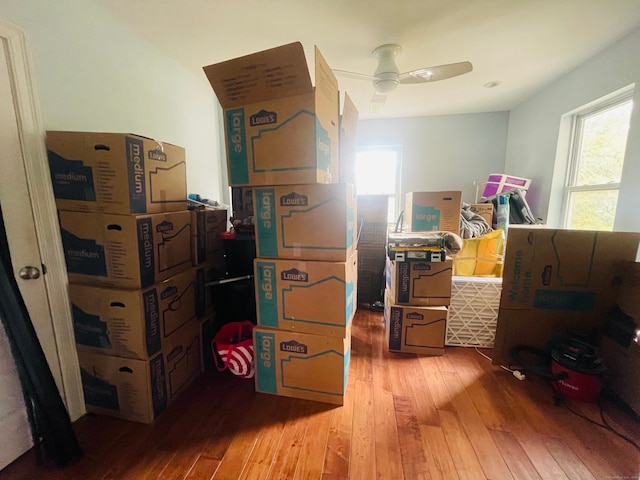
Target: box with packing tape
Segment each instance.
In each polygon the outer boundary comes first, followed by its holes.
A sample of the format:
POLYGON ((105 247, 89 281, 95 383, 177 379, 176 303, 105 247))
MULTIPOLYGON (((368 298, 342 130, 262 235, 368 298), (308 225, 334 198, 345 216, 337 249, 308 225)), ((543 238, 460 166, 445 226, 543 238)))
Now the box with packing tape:
POLYGON ((442 262, 430 262, 414 259, 403 261, 392 261, 387 256, 386 265, 386 287, 393 302, 397 304, 423 306, 449 306, 451 298, 452 270, 452 259, 447 259, 442 262))
POLYGON ((60 211, 58 213, 65 259, 70 282, 131 289, 143 288, 168 278, 191 267, 192 263, 191 244, 191 219, 189 210, 184 211, 132 216, 60 211))
POLYGON ((179 328, 198 317, 198 312, 203 310, 203 299, 196 296, 203 288, 197 285, 198 279, 196 269, 192 268, 155 285, 139 290, 125 290, 79 284, 70 284, 69 291, 72 310, 75 339, 78 349, 104 354, 141 359, 147 359, 161 350, 162 346, 179 328))
POLYGON ((344 338, 293 332, 257 326, 254 330, 255 378, 256 391, 264 393, 341 405, 344 401, 351 353, 351 328, 344 338))
POLYGON ((185 150, 181 147, 132 134, 49 131, 45 134, 51 176, 57 208, 63 210, 120 214, 138 214, 185 210, 187 206, 185 150))
POLYGON ((443 306, 433 307, 425 307, 398 305, 394 304, 388 289, 385 294, 384 320, 386 337, 390 351, 412 353, 427 355, 443 355, 447 314, 447 308, 443 306))
POLYGON ((258 258, 254 261, 257 314, 258 325, 292 331, 339 337, 345 337, 356 308, 355 302, 357 285, 357 255, 355 251, 347 262, 324 262, 258 258))
POLYGON ((257 257, 329 261, 345 262, 355 249, 357 240, 356 217, 356 198, 354 186, 350 184, 316 184, 309 185, 254 187, 253 191, 256 216, 255 224, 257 257))
POLYGON ((223 241, 219 235, 227 230, 227 209, 201 208, 194 208, 190 210, 191 214, 191 224, 193 264, 195 266, 211 261, 218 257, 224 256, 224 248, 223 241))
POLYGON ((229 184, 233 186, 252 185, 275 185, 337 182, 339 178, 338 163, 339 121, 339 97, 337 80, 316 46, 315 51, 315 89, 312 84, 303 47, 300 43, 296 42, 204 67, 204 71, 223 109, 229 184))
POLYGON ((405 212, 404 221, 407 227, 406 231, 410 232, 431 231, 447 231, 460 235, 460 219, 462 203, 462 191, 443 191, 441 192, 410 192, 406 194, 405 201, 405 212))
POLYGON ((199 375, 201 366, 199 324, 193 321, 186 325, 164 345, 161 351, 150 359, 144 360, 120 357, 79 350, 78 354, 84 397, 87 411, 143 423, 152 423, 181 392, 199 375))

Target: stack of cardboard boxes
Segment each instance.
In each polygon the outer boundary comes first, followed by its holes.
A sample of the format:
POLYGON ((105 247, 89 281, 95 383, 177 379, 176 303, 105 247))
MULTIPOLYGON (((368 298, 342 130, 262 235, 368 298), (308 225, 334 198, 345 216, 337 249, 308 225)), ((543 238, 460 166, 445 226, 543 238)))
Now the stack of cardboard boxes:
POLYGON ((353 185, 345 182, 347 174, 341 173, 339 155, 339 94, 335 77, 316 47, 315 54, 315 89, 312 85, 302 44, 294 43, 203 68, 224 110, 229 183, 233 187, 234 219, 253 214, 257 257, 254 264, 257 322, 254 332, 255 383, 257 392, 342 404, 345 391, 350 357, 351 322, 356 308, 357 269, 356 244, 356 197, 353 185))
MULTIPOLYGON (((418 259, 393 260, 387 256, 386 277, 385 306, 384 318, 389 350, 427 355, 442 355, 444 350, 447 310, 451 297, 452 262, 450 258, 435 262, 418 259)), ((406 194, 405 207, 406 231, 411 232, 446 231, 458 234, 459 229, 461 202, 461 191, 451 192, 411 192, 406 194)))
POLYGON ((201 371, 200 326, 197 320, 205 316, 204 273, 192 264, 192 213, 187 209, 185 152, 183 148, 134 135, 47 131, 47 148, 69 280, 74 329, 86 405, 89 411, 146 423, 152 422, 201 371))

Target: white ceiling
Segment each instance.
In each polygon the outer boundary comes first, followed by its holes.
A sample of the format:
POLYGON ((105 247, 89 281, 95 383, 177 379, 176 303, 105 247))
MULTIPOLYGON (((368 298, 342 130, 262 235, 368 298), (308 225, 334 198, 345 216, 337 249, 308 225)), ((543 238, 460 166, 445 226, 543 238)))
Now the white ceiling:
POLYGON ((400 43, 404 51, 396 61, 401 72, 431 66, 469 60, 475 69, 466 75, 429 84, 403 85, 389 95, 383 110, 374 114, 368 109, 374 87, 367 81, 338 77, 340 89, 349 93, 363 118, 381 118, 452 114, 509 110, 547 84, 640 26, 640 0, 273 0, 93 0, 98 4, 176 60, 204 77, 203 66, 299 40, 304 45, 308 60, 312 62, 313 45, 317 45, 332 68, 372 74, 376 67, 376 59, 370 55, 375 46, 386 43, 400 43), (501 81, 501 86, 489 89, 482 86, 491 81, 501 81))

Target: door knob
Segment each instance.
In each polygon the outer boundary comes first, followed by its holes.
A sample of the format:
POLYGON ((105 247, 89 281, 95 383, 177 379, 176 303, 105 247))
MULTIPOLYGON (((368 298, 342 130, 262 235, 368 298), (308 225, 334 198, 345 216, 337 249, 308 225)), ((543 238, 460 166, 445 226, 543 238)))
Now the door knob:
POLYGON ((29 266, 24 266, 18 273, 20 277, 21 278, 25 280, 36 279, 40 277, 40 271, 37 267, 29 266))

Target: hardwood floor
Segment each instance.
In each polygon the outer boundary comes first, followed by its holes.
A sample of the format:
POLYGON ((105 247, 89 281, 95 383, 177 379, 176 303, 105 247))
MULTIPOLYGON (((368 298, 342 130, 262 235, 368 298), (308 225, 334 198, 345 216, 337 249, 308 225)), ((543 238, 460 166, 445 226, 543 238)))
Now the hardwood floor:
MULTIPOLYGON (((565 401, 565 405, 555 405, 549 385, 533 377, 521 382, 477 353, 474 348, 448 347, 443 357, 420 357, 408 354, 390 354, 383 345, 382 314, 359 309, 354 321, 351 368, 345 405, 341 407, 255 393, 252 381, 240 380, 229 374, 206 373, 151 426, 87 414, 74 425, 85 454, 81 460, 62 470, 48 464, 36 465, 36 454, 30 451, 0 473, 0 479, 313 479, 332 480, 355 479, 493 479, 639 479, 640 452, 619 437, 573 414, 569 408, 600 422, 598 406, 565 401)), ((640 442, 640 425, 610 402, 603 402, 606 419, 617 431, 640 442)))

